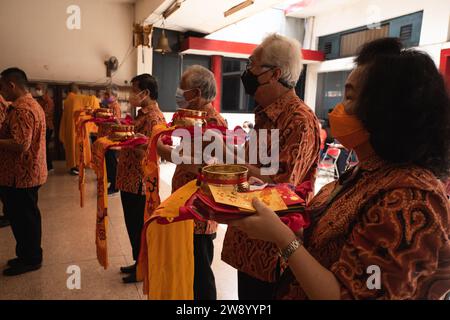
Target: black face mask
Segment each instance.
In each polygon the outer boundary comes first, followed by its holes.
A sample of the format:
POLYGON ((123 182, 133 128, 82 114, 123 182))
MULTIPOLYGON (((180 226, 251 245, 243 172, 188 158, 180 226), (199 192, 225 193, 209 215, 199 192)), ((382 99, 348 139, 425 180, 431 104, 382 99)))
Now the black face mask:
POLYGON ((241 77, 241 80, 245 89, 246 94, 251 95, 249 96, 254 96, 258 88, 259 87, 263 85, 270 83, 268 82, 261 84, 259 83, 258 78, 259 77, 264 74, 272 70, 273 69, 269 69, 269 70, 263 72, 258 75, 253 74, 250 70, 245 70, 241 77))

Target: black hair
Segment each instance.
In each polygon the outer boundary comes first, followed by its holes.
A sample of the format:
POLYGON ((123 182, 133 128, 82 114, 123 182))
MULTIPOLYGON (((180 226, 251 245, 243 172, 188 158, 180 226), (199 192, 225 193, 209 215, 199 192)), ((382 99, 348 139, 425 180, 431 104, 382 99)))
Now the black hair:
POLYGON ((401 41, 397 38, 382 38, 369 42, 365 44, 358 50, 359 52, 355 61, 358 66, 370 64, 375 58, 384 55, 399 55, 403 48, 401 41))
POLYGON ((394 163, 415 164, 430 170, 439 178, 448 178, 450 165, 450 99, 443 79, 432 59, 425 53, 414 50, 404 50, 399 53, 378 55, 373 57, 367 68, 360 93, 356 103, 356 114, 370 134, 370 142, 376 153, 385 160, 394 163))
POLYGON ((148 90, 150 93, 150 97, 153 101, 158 99, 158 85, 157 81, 152 75, 148 74, 142 74, 135 77, 131 80, 132 83, 136 82, 140 90, 148 90))
POLYGON ((18 68, 9 68, 1 72, 1 77, 8 81, 15 83, 17 85, 22 88, 27 88, 28 86, 28 79, 26 73, 22 70, 18 68))

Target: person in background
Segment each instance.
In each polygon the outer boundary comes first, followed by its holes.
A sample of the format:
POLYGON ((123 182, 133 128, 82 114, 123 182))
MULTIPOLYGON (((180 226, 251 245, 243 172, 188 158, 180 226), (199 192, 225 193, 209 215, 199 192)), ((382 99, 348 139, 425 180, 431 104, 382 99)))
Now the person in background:
MULTIPOLYGON (((250 133, 253 129, 254 127, 253 123, 249 122, 250 121, 245 121, 243 124, 242 129, 246 132, 245 141, 249 141, 250 137, 250 133)), ((245 148, 245 145, 244 146, 245 148)))
POLYGON ((325 146, 327 138, 327 133, 326 131, 323 127, 323 120, 319 121, 320 133, 320 159, 322 159, 325 151, 325 146))
POLYGON ((337 147, 338 145, 341 152, 337 161, 337 166, 339 174, 340 177, 346 171, 347 165, 347 161, 350 154, 350 150, 344 146, 342 144, 337 138, 336 140, 335 138, 334 143, 337 147))
POLYGON ((431 58, 425 53, 414 50, 403 50, 399 39, 385 38, 366 44, 356 59, 357 67, 350 75, 345 86, 345 99, 329 114, 332 134, 346 147, 355 151, 360 161, 359 165, 334 182, 323 187, 309 205, 312 223, 300 239, 279 219, 275 213, 259 201, 253 201, 258 214, 230 224, 247 233, 251 237, 275 243, 291 268, 280 281, 277 297, 281 299, 442 299, 450 290, 450 205, 442 182, 448 178, 450 173, 450 100, 445 88, 444 81, 431 58), (373 282, 370 278, 374 273, 368 269, 378 270, 379 288, 366 285, 373 282))
MULTIPOLYGON (((105 154, 105 158, 107 174, 107 179, 110 184, 108 188, 108 195, 112 195, 117 193, 119 191, 116 187, 117 167, 117 152, 114 150, 108 150, 105 154)), ((113 114, 116 119, 121 119, 121 107, 119 102, 117 101, 118 97, 118 88, 115 86, 110 86, 105 90, 102 102, 101 103, 102 106, 111 110, 113 114)))
POLYGON ((46 132, 45 114, 38 102, 32 97, 28 90, 28 80, 25 72, 17 68, 8 68, 1 73, 0 84, 0 92, 7 101, 12 101, 12 105, 0 130, 0 192, 3 196, 6 215, 10 222, 13 233, 17 243, 16 248, 17 257, 8 261, 8 268, 3 271, 3 276, 15 276, 41 268, 42 260, 41 235, 41 215, 38 206, 38 192, 40 188, 47 180, 47 176, 45 136, 46 132))
POLYGON ((43 109, 46 117, 46 147, 47 167, 48 171, 53 171, 53 166, 51 154, 49 146, 53 135, 54 129, 54 103, 48 92, 48 86, 44 83, 38 83, 35 88, 36 95, 36 99, 43 109))
MULTIPOLYGON (((279 129, 279 169, 274 175, 262 175, 261 170, 261 164, 249 164, 249 177, 255 177, 269 183, 288 183, 298 186, 305 182, 310 182, 314 187, 315 175, 319 160, 320 142, 320 134, 318 120, 311 109, 296 95, 295 88, 302 70, 301 45, 294 39, 275 34, 267 37, 254 51, 250 57, 248 66, 242 77, 242 81, 247 94, 253 96, 259 106, 255 110, 255 129, 258 140, 263 133, 262 129, 279 129)), ((236 228, 229 227, 225 236, 222 254, 222 260, 238 269, 238 286, 239 300, 269 300, 273 298, 276 282, 280 274, 278 249, 273 243, 249 239, 247 235, 236 228)), ((268 137, 266 141, 270 141, 270 134, 267 130, 268 137)))
MULTIPOLYGON (((116 185, 120 193, 126 226, 132 248, 133 259, 137 262, 140 249, 141 232, 144 224, 144 217, 146 202, 144 174, 142 164, 147 149, 146 145, 133 148, 127 148, 119 151, 119 158, 117 172, 117 180, 116 185)), ((131 106, 140 108, 137 116, 133 123, 136 134, 145 136, 151 138, 153 127, 157 125, 165 125, 166 122, 157 102, 158 96, 158 84, 156 79, 150 74, 143 74, 131 79, 132 86, 129 101, 131 106)), ((135 264, 120 268, 122 273, 129 274, 122 279, 124 283, 132 283, 136 282, 136 262, 135 264)))
MULTIPOLYGON (((206 111, 207 123, 225 127, 228 126, 221 115, 217 112, 212 104, 216 96, 216 82, 214 76, 210 70, 198 65, 190 66, 183 74, 180 83, 180 87, 177 91, 177 103, 179 108, 206 111)), ((217 227, 217 222, 211 221, 202 222, 195 219, 194 238, 194 300, 217 300, 215 277, 212 268, 211 268, 214 256, 214 245, 213 241, 216 237, 217 227)), ((172 181, 172 193, 191 181, 196 179, 199 172, 196 165, 185 163, 177 165, 172 181)), ((158 142, 158 152, 162 158, 168 161, 172 161, 171 156, 172 149, 169 147, 158 142)))
POLYGON ((116 119, 120 119, 122 117, 121 112, 121 106, 119 102, 118 101, 119 90, 117 86, 113 85, 108 87, 107 87, 104 93, 103 98, 101 104, 103 106, 110 109, 116 119))
MULTIPOLYGON (((8 103, 0 94, 0 127, 1 129, 3 123, 6 118, 7 113, 10 103, 8 103)), ((10 225, 10 221, 6 218, 5 213, 5 209, 2 194, 0 190, 0 202, 2 203, 3 215, 0 215, 0 228, 6 227, 10 225)))
MULTIPOLYGON (((79 148, 76 143, 76 123, 75 114, 80 111, 84 110, 86 108, 95 109, 99 109, 99 102, 96 96, 90 96, 81 94, 78 86, 74 83, 70 85, 69 93, 64 101, 64 108, 62 113, 59 134, 59 140, 63 143, 65 152, 66 166, 70 171, 70 175, 78 175, 78 164, 80 160, 79 148)), ((90 156, 90 150, 86 150, 85 155, 85 161, 90 156)))
POLYGON ((253 131, 254 126, 253 123, 249 122, 250 121, 245 121, 243 124, 242 129, 247 133, 249 133, 252 129, 253 131))
POLYGON ((64 146, 66 162, 66 165, 70 171, 71 175, 78 175, 79 172, 77 167, 78 161, 76 158, 76 154, 75 137, 76 137, 75 126, 74 113, 84 107, 79 102, 81 101, 80 96, 81 96, 79 88, 74 82, 70 86, 69 92, 66 97, 63 104, 63 110, 61 118, 60 130, 59 135, 60 140, 64 146))

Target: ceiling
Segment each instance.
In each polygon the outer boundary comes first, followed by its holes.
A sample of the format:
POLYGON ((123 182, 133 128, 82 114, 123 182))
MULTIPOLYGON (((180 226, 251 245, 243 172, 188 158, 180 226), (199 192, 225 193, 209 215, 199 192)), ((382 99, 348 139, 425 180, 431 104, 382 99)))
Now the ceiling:
MULTIPOLYGON (((165 21, 164 26, 167 29, 185 32, 190 31, 209 34, 228 26, 271 7, 287 1, 285 0, 255 0, 254 4, 226 18, 224 16, 224 12, 236 5, 244 1, 242 0, 184 0, 181 5, 181 8, 175 12, 165 21)), ((175 0, 166 0, 151 16, 146 19, 146 23, 152 24, 156 27, 162 27, 162 14, 175 0)))
POLYGON ((290 1, 286 1, 280 5, 278 5, 278 8, 285 10, 287 16, 291 17, 304 18, 317 15, 321 13, 329 11, 357 2, 362 0, 292 0, 290 1))

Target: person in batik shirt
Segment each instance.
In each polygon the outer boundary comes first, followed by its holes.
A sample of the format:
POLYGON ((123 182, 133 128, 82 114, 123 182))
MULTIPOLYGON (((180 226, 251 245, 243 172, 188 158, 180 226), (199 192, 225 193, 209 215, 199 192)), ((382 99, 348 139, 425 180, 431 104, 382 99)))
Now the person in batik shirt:
POLYGON ((44 83, 38 83, 35 89, 36 95, 36 99, 43 109, 46 117, 46 151, 47 167, 49 171, 53 170, 52 158, 49 146, 50 145, 54 130, 54 120, 55 106, 53 100, 50 96, 48 92, 48 86, 44 83))
MULTIPOLYGON (((318 120, 311 109, 296 95, 295 88, 302 69, 301 49, 298 41, 279 35, 270 35, 254 51, 249 60, 247 69, 242 76, 242 81, 247 93, 253 96, 258 105, 255 110, 255 122, 254 131, 258 141, 261 137, 261 129, 267 129, 267 150, 271 150, 271 129, 279 129, 279 140, 272 143, 278 143, 279 149, 278 170, 269 175, 262 174, 261 163, 249 165, 249 175, 270 183, 288 183, 298 186, 305 182, 310 182, 313 187, 319 158, 320 146, 320 132, 318 120)), ((243 300, 267 300, 273 297, 275 285, 280 274, 278 249, 273 243, 250 239, 243 233, 235 228, 229 227, 225 236, 222 258, 225 262, 238 269, 238 286, 239 298, 243 300)), ((251 158, 247 147, 247 161, 251 158)))
POLYGON ((8 268, 3 271, 4 276, 13 276, 40 269, 42 263, 41 232, 41 216, 38 206, 38 189, 47 181, 46 152, 46 142, 45 137, 46 129, 45 114, 41 107, 28 91, 28 81, 25 72, 16 68, 11 68, 1 72, 0 85, 0 92, 7 101, 12 101, 3 124, 0 130, 0 192, 3 198, 6 214, 10 222, 13 233, 17 243, 16 248, 17 257, 8 261, 8 268))
MULTIPOLYGON (((212 104, 216 96, 216 84, 214 76, 210 70, 198 65, 194 65, 189 68, 183 73, 180 84, 180 88, 177 91, 177 103, 180 108, 197 110, 206 112, 206 118, 207 124, 213 124, 222 127, 227 127, 226 123, 222 116, 216 110, 212 104)), ((214 255, 214 245, 213 240, 215 239, 218 225, 213 221, 202 222, 195 219, 194 238, 194 257, 195 261, 194 280, 194 300, 214 300, 217 298, 215 282, 215 278, 211 267, 214 255)), ((198 175, 200 167, 192 164, 179 164, 176 168, 172 181, 172 192, 174 192, 189 182, 196 179, 198 175)), ((162 158, 171 162, 171 153, 172 149, 160 143, 158 151, 162 158)))
POLYGON ((279 282, 276 298, 283 299, 443 299, 450 290, 450 206, 443 183, 450 175, 450 100, 442 77, 431 58, 425 53, 414 50, 403 50, 399 39, 385 38, 366 44, 356 61, 357 67, 347 79, 344 100, 329 115, 332 134, 347 148, 355 151, 360 161, 358 166, 348 171, 337 181, 325 186, 309 204, 312 224, 300 239, 268 208, 258 201, 253 201, 258 213, 252 217, 230 223, 252 237, 275 243, 290 266, 279 282))
MULTIPOLYGON (((141 232, 143 227, 146 200, 144 174, 142 164, 147 146, 138 146, 133 148, 126 148, 119 151, 116 185, 120 192, 125 221, 132 248, 133 259, 137 262, 140 249, 141 232)), ((158 84, 155 78, 148 74, 143 74, 131 79, 132 86, 129 101, 132 107, 140 107, 138 114, 133 123, 135 133, 143 135, 150 138, 155 125, 166 124, 165 119, 157 103, 158 93, 158 84)), ((136 264, 121 268, 121 272, 129 275, 122 279, 126 283, 136 282, 136 264)))

